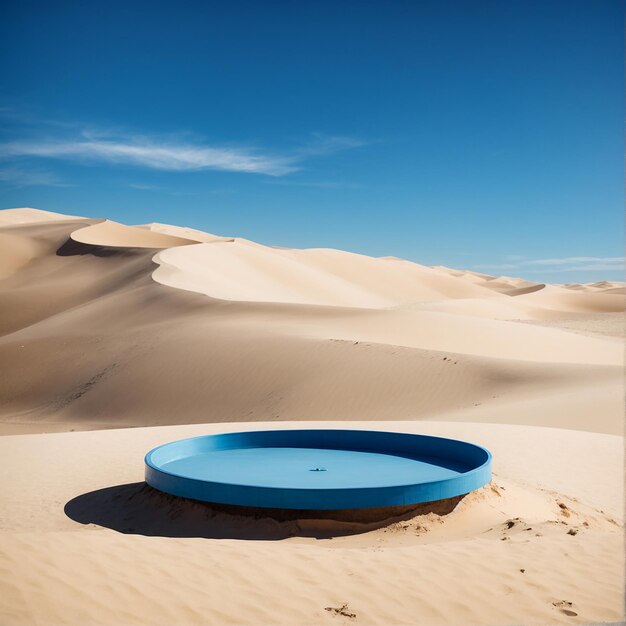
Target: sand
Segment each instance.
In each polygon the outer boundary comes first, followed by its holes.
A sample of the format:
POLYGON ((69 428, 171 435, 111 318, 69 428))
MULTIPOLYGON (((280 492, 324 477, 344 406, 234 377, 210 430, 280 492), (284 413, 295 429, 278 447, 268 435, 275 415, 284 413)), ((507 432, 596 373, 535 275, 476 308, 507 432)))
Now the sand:
POLYGON ((406 261, 378 259, 336 250, 318 249, 297 250, 273 248, 240 241, 195 246, 182 252, 170 248, 157 255, 154 260, 161 266, 154 274, 154 279, 161 283, 231 301, 296 303, 305 304, 373 308, 389 307, 412 302, 448 298, 467 298, 480 295, 487 297, 491 295, 484 289, 426 267, 406 261))
POLYGON ((284 423, 202 425, 1 437, 0 450, 4 460, 0 490, 3 506, 0 536, 1 597, 0 622, 19 624, 173 624, 328 624, 349 622, 368 624, 513 624, 618 621, 623 617, 622 438, 567 430, 499 425, 424 422, 342 424, 307 423, 302 426, 352 426, 418 432, 467 438, 489 447, 494 455, 494 483, 466 497, 448 514, 429 512, 388 521, 385 525, 310 520, 279 522, 222 513, 204 505, 159 495, 143 485, 142 456, 150 447, 177 438, 222 430, 290 426, 284 423))
POLYGON ((70 236, 72 240, 81 243, 97 246, 128 247, 135 248, 165 248, 184 245, 189 245, 196 242, 190 239, 175 236, 156 231, 121 224, 108 220, 100 222, 72 232, 70 236))
POLYGON ((520 624, 617 622, 623 618, 623 311, 624 283, 601 281, 586 285, 555 285, 323 249, 287 249, 165 224, 132 226, 29 209, 0 210, 0 435, 0 592, 1 624, 169 624, 173 623, 300 624, 520 624), (494 453, 494 483, 446 509, 443 505, 375 524, 253 519, 158 495, 143 485, 142 457, 150 447, 175 438, 234 429, 330 425, 440 434, 484 444, 494 453))
POLYGON ((183 227, 159 223, 149 223, 151 224, 138 225, 137 228, 147 229, 153 232, 160 233, 191 240, 200 243, 200 242, 209 243, 221 241, 230 242, 234 241, 234 238, 222 237, 195 229, 187 227, 183 227))
POLYGON ((0 226, 4 227, 19 224, 23 224, 67 220, 84 219, 80 217, 68 215, 60 213, 32 208, 16 208, 0 210, 0 226))

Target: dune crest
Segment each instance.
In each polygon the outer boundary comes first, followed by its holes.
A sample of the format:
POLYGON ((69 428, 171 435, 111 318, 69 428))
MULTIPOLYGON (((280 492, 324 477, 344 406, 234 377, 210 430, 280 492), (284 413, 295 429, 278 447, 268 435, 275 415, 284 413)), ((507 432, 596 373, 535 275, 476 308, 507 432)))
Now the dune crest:
POLYGON ((566 311, 577 313, 597 313, 624 312, 625 299, 621 293, 607 293, 601 290, 594 292, 585 290, 579 291, 568 289, 555 285, 546 285, 544 289, 538 291, 526 293, 517 297, 526 304, 551 310, 566 311))
POLYGON ((0 210, 0 227, 10 226, 11 225, 67 220, 86 219, 86 218, 64 214, 32 208, 15 208, 0 210))
MULTIPOLYGON (((541 423, 614 433, 621 429, 622 342, 617 338, 619 313, 593 313, 599 332, 581 333, 587 314, 561 311, 530 300, 552 290, 512 297, 483 287, 481 275, 468 280, 441 270, 397 259, 384 260, 333 250, 276 249, 243 239, 198 243, 172 233, 194 234, 165 226, 139 228, 92 220, 58 220, 14 225, 1 229, 4 277, 0 279, 0 368, 1 426, 12 431, 126 426, 251 419, 416 419, 453 414, 455 420, 480 419, 481 411, 496 421, 501 410, 518 423, 541 423), (535 399, 529 412, 515 408, 535 399), (549 411, 541 409, 541 398, 548 399, 549 411), (587 408, 601 407, 600 419, 587 408), (175 246, 155 253, 156 246, 175 246)), ((621 303, 620 295, 578 292, 555 286, 558 301, 562 294, 621 303)))
MULTIPOLYGON (((163 250, 153 258, 159 266, 153 274, 154 280, 168 286, 204 294, 225 301, 281 303, 375 309, 404 308, 424 308, 463 315, 501 319, 548 319, 563 313, 621 312, 626 302, 622 288, 617 283, 600 283, 581 292, 568 288, 504 276, 496 277, 469 271, 463 271, 442 267, 430 267, 393 257, 377 258, 330 249, 292 249, 266 246, 240 238, 228 239, 205 234, 203 245, 163 250)), ((202 232, 157 225, 159 232, 186 234, 201 239, 202 232)))
POLYGON ((159 223, 149 223, 135 226, 137 228, 146 229, 156 233, 160 233, 180 238, 189 239, 198 243, 211 243, 221 241, 234 241, 234 238, 223 237, 188 227, 183 227, 159 223))
POLYGON ((237 240, 233 242, 196 246, 181 250, 170 249, 157 254, 153 260, 161 266, 154 272, 153 279, 163 284, 201 293, 221 300, 252 302, 275 302, 365 308, 388 308, 410 303, 451 298, 498 297, 488 291, 428 267, 407 261, 386 260, 331 249, 279 249, 237 240))
POLYGON ((71 232, 71 239, 77 242, 97 246, 145 248, 165 248, 190 245, 198 242, 190 239, 144 229, 137 227, 129 226, 108 220, 103 221, 71 232))

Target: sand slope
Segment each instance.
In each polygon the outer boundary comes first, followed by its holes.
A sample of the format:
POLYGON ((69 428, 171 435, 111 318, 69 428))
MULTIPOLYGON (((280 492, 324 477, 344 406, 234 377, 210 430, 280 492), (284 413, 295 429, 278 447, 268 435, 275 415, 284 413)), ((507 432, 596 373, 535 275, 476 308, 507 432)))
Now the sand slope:
POLYGON ((73 231, 70 236, 74 241, 95 246, 150 248, 166 248, 175 246, 188 245, 196 242, 192 240, 136 227, 123 225, 109 220, 108 220, 73 231))
POLYGON ((4 227, 16 224, 22 224, 54 221, 63 220, 69 220, 84 219, 77 216, 73 216, 34 208, 17 208, 13 209, 8 209, 0 210, 0 227, 4 227))
POLYGON ((618 293, 579 291, 571 291, 559 286, 549 285, 542 290, 526 294, 520 297, 525 303, 550 309, 556 310, 585 313, 618 312, 624 312, 624 303, 623 296, 618 293))
POLYGON ((335 250, 302 250, 278 249, 238 241, 195 246, 183 252, 171 249, 158 254, 154 260, 161 266, 154 274, 155 280, 164 284, 201 293, 224 300, 296 303, 338 306, 380 308, 418 301, 483 296, 490 296, 485 290, 426 267, 405 261, 384 260, 335 250))
POLYGON ((210 243, 164 250, 153 258, 159 267, 152 276, 156 281, 169 286, 205 294, 211 297, 231 301, 295 303, 347 307, 371 308, 412 307, 423 302, 431 309, 484 317, 519 319, 548 319, 563 313, 621 312, 626 302, 620 288, 612 284, 578 292, 558 286, 540 284, 508 277, 493 277, 443 268, 433 268, 394 258, 376 258, 330 249, 278 249, 239 239, 229 240, 210 239, 210 243))
POLYGON ((201 242, 208 243, 220 241, 234 241, 234 238, 222 237, 191 228, 159 223, 151 223, 149 224, 139 225, 135 228, 140 228, 149 230, 153 232, 160 233, 190 240, 200 243, 201 242))
POLYGON ((444 267, 437 267, 442 271, 476 285, 510 296, 514 299, 515 304, 522 302, 536 311, 535 315, 543 315, 537 312, 544 308, 543 316, 550 316, 546 311, 553 311, 579 313, 608 312, 623 312, 625 303, 622 298, 598 297, 599 294, 623 296, 626 292, 624 283, 602 281, 586 284, 546 285, 542 283, 537 283, 523 279, 505 276, 498 277, 471 271, 461 271, 444 267))
POLYGON ((242 240, 179 246, 159 252, 154 263, 156 241, 145 237, 172 235, 102 222, 81 220, 15 225, 0 232, 12 245, 10 273, 0 282, 0 396, 2 400, 0 419, 4 433, 197 422, 290 419, 414 419, 454 414, 454 419, 482 421, 476 411, 518 423, 554 425, 613 433, 621 432, 622 342, 618 338, 561 331, 557 311, 523 304, 526 321, 551 319, 551 328, 505 321, 511 305, 522 301, 465 282, 446 273, 407 262, 376 259, 329 250, 277 250, 242 240), (197 281, 213 290, 217 285, 247 297, 257 288, 257 296, 275 300, 303 294, 317 304, 224 300, 181 289, 181 281, 197 281), (159 283, 169 269, 175 289, 159 283), (538 399, 531 412, 515 408, 538 399), (545 411, 539 399, 553 398, 545 411), (318 305, 321 296, 336 304, 318 305), (172 256, 178 267, 163 262, 172 256), (437 296, 437 300, 407 302, 437 296), (352 306, 338 306, 342 298, 352 306))

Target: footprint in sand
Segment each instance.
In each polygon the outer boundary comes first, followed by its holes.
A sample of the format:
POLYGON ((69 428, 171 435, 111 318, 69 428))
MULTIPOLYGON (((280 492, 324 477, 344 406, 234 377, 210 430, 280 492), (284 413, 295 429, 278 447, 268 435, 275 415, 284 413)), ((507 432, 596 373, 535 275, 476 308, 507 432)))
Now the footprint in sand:
POLYGON ((570 517, 572 511, 567 506, 565 503, 558 501, 557 503, 560 509, 560 513, 565 517, 570 517))
POLYGON ((565 615, 573 617, 578 615, 578 613, 572 610, 573 603, 569 601, 562 600, 562 601, 553 602, 552 605, 561 610, 565 615))
POLYGON ((339 607, 325 607, 325 610, 331 613, 331 614, 346 617, 350 619, 356 619, 357 615, 350 610, 347 603, 346 603, 339 607))

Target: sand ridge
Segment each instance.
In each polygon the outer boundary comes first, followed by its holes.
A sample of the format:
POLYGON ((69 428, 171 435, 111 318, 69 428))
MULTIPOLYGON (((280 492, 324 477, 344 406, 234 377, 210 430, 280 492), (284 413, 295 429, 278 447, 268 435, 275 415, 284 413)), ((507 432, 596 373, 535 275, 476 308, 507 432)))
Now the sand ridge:
POLYGON ((443 310, 487 317, 507 317, 515 319, 541 319, 565 313, 623 312, 625 301, 619 285, 606 283, 606 288, 589 288, 580 293, 560 286, 537 283, 509 277, 493 277, 472 272, 461 272, 441 267, 429 267, 396 258, 376 258, 330 249, 296 249, 274 248, 239 239, 217 241, 213 239, 207 244, 184 248, 171 248, 158 253, 153 259, 159 266, 152 276, 156 281, 169 286, 205 294, 211 297, 231 301, 272 302, 366 308, 414 307, 421 303, 443 310))
POLYGON ((223 237, 188 227, 183 227, 159 223, 151 223, 136 226, 136 228, 146 229, 156 233, 160 233, 186 239, 190 239, 198 243, 209 243, 221 241, 230 242, 235 241, 235 238, 223 237))
POLYGON ((55 212, 32 208, 15 208, 0 210, 0 227, 5 227, 20 224, 47 222, 63 220, 67 220, 88 219, 84 218, 55 212))
POLYGON ((145 248, 168 248, 168 247, 189 245, 197 242, 191 239, 171 235, 156 231, 125 225, 109 220, 104 221, 73 231, 70 237, 77 242, 97 246, 122 247, 145 248))
POLYGON ((236 241, 235 242, 195 246, 182 253, 171 248, 156 255, 155 260, 160 266, 154 273, 154 279, 164 284, 202 293, 216 298, 233 301, 260 301, 372 308, 384 308, 417 301, 484 296, 492 296, 484 290, 416 263, 389 261, 336 250, 316 249, 278 249, 236 241))
MULTIPOLYGON (((560 328, 562 312, 524 303, 523 296, 511 297, 470 284, 443 271, 400 260, 383 260, 329 250, 278 250, 240 239, 177 246, 157 253, 154 248, 137 246, 148 235, 171 236, 135 227, 119 227, 95 220, 61 221, 18 225, 0 230, 0 236, 11 240, 9 273, 0 284, 0 365, 5 373, 0 379, 0 428, 5 432, 98 428, 189 422, 278 419, 419 419, 453 415, 455 420, 498 420, 502 411, 517 423, 543 424, 621 433, 622 340, 610 333, 585 335, 560 328), (271 282, 275 264, 277 277, 267 299, 293 295, 300 288, 314 301, 325 284, 324 295, 367 307, 217 299, 182 287, 179 281, 205 276, 210 284, 231 278, 238 293, 253 288, 255 272, 271 282), (186 263, 197 254, 198 264, 174 270, 173 287, 161 284, 158 274, 168 268, 161 257, 181 253, 186 263), (387 306, 390 299, 433 298, 436 291, 438 299, 387 306), (84 236, 85 232, 107 232, 106 238, 84 236), (300 267, 310 270, 309 282, 298 274, 300 267), (513 318, 542 324, 521 324, 513 318), (249 260, 261 257, 258 267, 249 260)), ((620 302, 618 295, 603 296, 620 302)), ((583 294, 590 299, 603 294, 583 294)))

